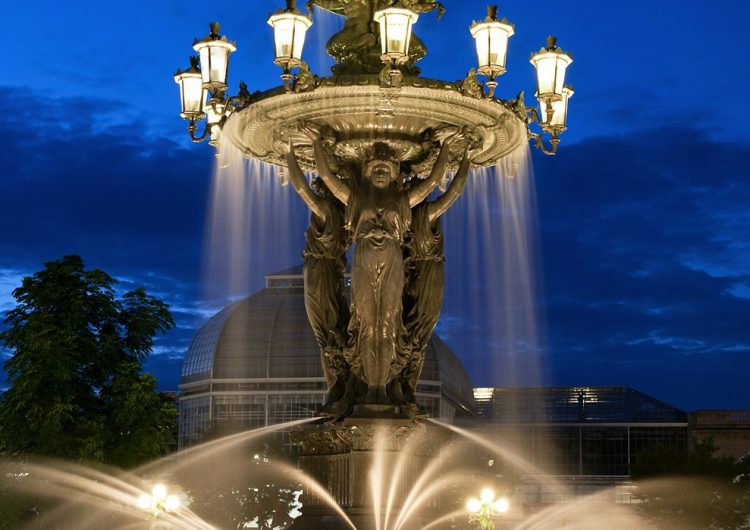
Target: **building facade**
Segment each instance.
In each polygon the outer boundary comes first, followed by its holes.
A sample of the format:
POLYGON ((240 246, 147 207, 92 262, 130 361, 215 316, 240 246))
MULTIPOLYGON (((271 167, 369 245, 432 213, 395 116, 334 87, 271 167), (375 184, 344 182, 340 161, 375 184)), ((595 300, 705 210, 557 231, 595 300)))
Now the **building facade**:
POLYGON ((669 405, 628 387, 565 387, 561 388, 477 388, 474 393, 478 411, 477 428, 501 437, 535 467, 546 474, 573 476, 628 476, 632 465, 643 450, 659 446, 685 451, 688 446, 688 421, 687 414, 669 405))
POLYGON ((750 410, 700 410, 689 414, 690 431, 693 438, 697 441, 703 441, 710 440, 717 448, 716 457, 730 457, 738 459, 750 454, 750 410))

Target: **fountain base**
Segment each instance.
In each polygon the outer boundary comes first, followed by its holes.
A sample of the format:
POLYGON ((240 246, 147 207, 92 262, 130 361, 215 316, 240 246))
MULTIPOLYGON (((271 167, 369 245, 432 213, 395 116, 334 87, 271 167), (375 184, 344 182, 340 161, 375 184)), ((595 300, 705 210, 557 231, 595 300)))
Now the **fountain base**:
MULTIPOLYGON (((355 408, 355 414, 336 424, 304 425, 291 433, 292 441, 301 448, 300 469, 326 488, 335 503, 341 507, 358 530, 373 530, 394 525, 403 508, 412 512, 402 528, 406 530, 423 528, 432 518, 429 513, 438 500, 432 497, 418 507, 404 505, 417 479, 451 436, 446 430, 420 420, 408 419, 396 409, 371 411, 369 406, 355 408)), ((338 530, 352 527, 334 509, 329 502, 306 489, 302 497, 303 513, 291 527, 295 530, 338 530)))

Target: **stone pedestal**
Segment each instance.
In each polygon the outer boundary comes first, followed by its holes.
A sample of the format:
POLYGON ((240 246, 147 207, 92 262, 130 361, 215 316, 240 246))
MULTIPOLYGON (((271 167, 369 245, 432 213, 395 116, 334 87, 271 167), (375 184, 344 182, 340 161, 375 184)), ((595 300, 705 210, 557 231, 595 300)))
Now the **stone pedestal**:
MULTIPOLYGON (((390 528, 394 525, 410 492, 427 465, 436 455, 449 436, 444 430, 421 420, 408 419, 391 406, 361 406, 354 409, 356 413, 337 424, 321 424, 305 426, 291 433, 291 439, 301 447, 300 468, 328 491, 337 505, 341 507, 359 530, 375 530, 378 518, 382 529, 387 516, 390 528), (393 483, 395 487, 390 509, 388 509, 388 499, 393 483)), ((295 521, 294 530, 334 530, 351 528, 329 503, 306 488, 303 497, 302 516, 295 521)), ((403 530, 414 530, 422 528, 434 517, 429 516, 436 501, 433 497, 414 511, 403 530)))

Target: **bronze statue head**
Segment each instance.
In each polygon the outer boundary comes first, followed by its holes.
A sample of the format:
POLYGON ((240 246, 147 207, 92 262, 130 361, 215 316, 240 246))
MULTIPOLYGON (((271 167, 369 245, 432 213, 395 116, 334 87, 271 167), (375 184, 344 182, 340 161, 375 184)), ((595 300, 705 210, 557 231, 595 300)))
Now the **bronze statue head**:
POLYGON ((393 149, 387 144, 383 142, 376 142, 365 162, 363 173, 364 178, 370 181, 375 187, 383 189, 388 187, 391 183, 397 181, 400 175, 400 163, 396 158, 393 149))

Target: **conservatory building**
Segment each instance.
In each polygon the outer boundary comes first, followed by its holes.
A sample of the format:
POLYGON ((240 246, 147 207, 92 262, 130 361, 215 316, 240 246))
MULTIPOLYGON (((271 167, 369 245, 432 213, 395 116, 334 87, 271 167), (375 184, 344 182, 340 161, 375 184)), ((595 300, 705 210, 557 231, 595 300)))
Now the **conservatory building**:
MULTIPOLYGON (((265 277, 266 287, 261 291, 225 308, 208 320, 195 335, 186 354, 180 381, 179 414, 179 449, 184 448, 199 440, 202 433, 223 425, 245 429, 267 426, 313 416, 326 399, 327 389, 321 365, 319 349, 306 315, 301 266, 265 277)), ((417 389, 417 401, 431 417, 451 422, 458 416, 469 415, 473 412, 473 391, 470 379, 453 351, 434 334, 426 354, 425 364, 417 389)), ((282 431, 279 436, 285 445, 287 438, 282 431)))

